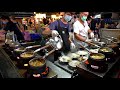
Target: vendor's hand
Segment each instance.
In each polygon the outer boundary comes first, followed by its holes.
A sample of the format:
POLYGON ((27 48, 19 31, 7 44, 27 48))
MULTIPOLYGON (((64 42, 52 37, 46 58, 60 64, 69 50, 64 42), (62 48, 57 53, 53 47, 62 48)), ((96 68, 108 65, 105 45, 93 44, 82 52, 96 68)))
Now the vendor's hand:
POLYGON ((90 34, 91 39, 92 38, 94 38, 94 33, 92 31, 90 34))
POLYGON ((75 47, 76 47, 74 43, 71 43, 70 46, 71 49, 75 49, 75 47))
POLYGON ((89 44, 92 42, 92 39, 86 39, 85 42, 89 44))
POLYGON ((55 37, 59 35, 59 34, 56 30, 52 30, 52 37, 55 37))

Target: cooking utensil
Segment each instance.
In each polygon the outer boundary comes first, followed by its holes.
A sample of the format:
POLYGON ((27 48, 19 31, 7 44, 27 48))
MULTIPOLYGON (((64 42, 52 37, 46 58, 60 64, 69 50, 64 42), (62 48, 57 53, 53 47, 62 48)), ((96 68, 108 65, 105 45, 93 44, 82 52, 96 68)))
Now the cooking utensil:
POLYGON ((87 51, 88 51, 89 54, 92 53, 89 49, 80 44, 79 44, 81 47, 87 51))
POLYGON ((39 52, 39 51, 47 48, 51 46, 52 45, 47 45, 45 46, 35 50, 34 53, 39 52))
POLYGON ((100 46, 91 42, 88 43, 98 48, 100 47, 100 46))
POLYGON ((57 50, 61 49, 63 46, 63 41, 60 35, 58 35, 58 36, 50 38, 48 42, 51 46, 57 50))
POLYGON ((106 36, 106 38, 110 38, 112 41, 113 42, 117 42, 119 40, 117 38, 109 36, 106 36))
POLYGON ((34 73, 32 74, 34 75, 36 73, 36 74, 40 74, 41 77, 43 75, 41 73, 45 71, 46 67, 46 59, 44 59, 56 50, 54 49, 52 50, 48 53, 46 55, 37 57, 30 60, 28 64, 29 65, 29 69, 32 70, 33 70, 33 72, 36 72, 34 73), (36 63, 36 61, 37 61, 37 62, 36 63), (33 66, 33 64, 34 64, 34 65, 33 66))
POLYGON ((90 65, 101 66, 105 64, 106 63, 105 56, 104 54, 100 53, 93 53, 89 55, 88 62, 90 65))
MULTIPOLYGON (((47 45, 45 46, 40 48, 34 51, 29 49, 29 50, 21 54, 20 55, 20 56, 22 59, 26 59, 27 58, 27 59, 32 58, 36 55, 34 54, 37 53, 37 52, 46 48, 50 46, 51 45, 47 45), (28 56, 28 57, 22 57, 26 55, 25 54, 31 54, 31 57, 28 56)), ((31 48, 30 46, 29 48, 31 48)))
POLYGON ((27 50, 28 49, 37 48, 35 47, 40 47, 42 45, 34 45, 34 46, 22 47, 21 47, 14 49, 14 51, 19 52, 23 52, 27 50))
MULTIPOLYGON (((28 64, 29 65, 29 69, 33 71, 33 72, 37 71, 35 72, 40 74, 45 71, 46 67, 46 60, 45 59, 41 59, 41 57, 37 57, 32 59, 31 59, 28 64)), ((35 74, 34 72, 33 74, 35 74)))
POLYGON ((112 48, 106 47, 101 47, 98 52, 104 54, 106 58, 106 61, 109 62, 113 62, 114 61, 114 57, 115 53, 112 48))

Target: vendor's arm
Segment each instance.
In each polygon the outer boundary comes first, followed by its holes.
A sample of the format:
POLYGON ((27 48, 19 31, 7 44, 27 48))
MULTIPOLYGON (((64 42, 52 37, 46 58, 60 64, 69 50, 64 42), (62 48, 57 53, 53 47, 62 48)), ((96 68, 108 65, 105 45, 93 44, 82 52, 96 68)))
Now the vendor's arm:
POLYGON ((90 35, 90 38, 94 38, 94 34, 92 30, 91 30, 89 26, 87 26, 89 35, 90 35))
POLYGON ((56 30, 57 28, 56 29, 57 23, 57 21, 52 22, 49 26, 48 28, 47 26, 43 32, 43 34, 47 35, 52 34, 52 30, 56 30))
POLYGON ((85 38, 84 37, 80 35, 80 31, 77 25, 77 24, 74 23, 73 26, 74 32, 74 36, 77 40, 81 41, 85 41, 87 39, 85 38))
POLYGON ((86 38, 85 38, 79 34, 74 32, 74 35, 77 40, 85 42, 86 38))
POLYGON ((77 40, 85 42, 89 44, 90 44, 90 43, 89 39, 87 39, 81 35, 80 34, 81 30, 78 28, 77 24, 74 24, 73 26, 74 32, 74 36, 77 40))

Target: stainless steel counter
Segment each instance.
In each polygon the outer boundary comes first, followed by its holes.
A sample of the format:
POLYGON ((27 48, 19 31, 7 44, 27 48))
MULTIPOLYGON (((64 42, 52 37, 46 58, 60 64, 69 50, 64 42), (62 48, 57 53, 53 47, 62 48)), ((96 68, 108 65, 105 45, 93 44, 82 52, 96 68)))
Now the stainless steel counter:
POLYGON ((53 62, 47 61, 47 65, 58 75, 58 78, 71 78, 71 74, 65 71, 61 68, 60 68, 52 63, 53 62))
MULTIPOLYGON (((0 49, 0 72, 3 78, 22 78, 22 77, 19 73, 18 69, 9 57, 5 51, 1 48, 0 49)), ((52 61, 47 60, 47 66, 51 68, 58 76, 57 78, 71 78, 71 74, 67 73, 67 72, 60 68, 55 65, 53 64, 55 63, 50 62, 52 61)))

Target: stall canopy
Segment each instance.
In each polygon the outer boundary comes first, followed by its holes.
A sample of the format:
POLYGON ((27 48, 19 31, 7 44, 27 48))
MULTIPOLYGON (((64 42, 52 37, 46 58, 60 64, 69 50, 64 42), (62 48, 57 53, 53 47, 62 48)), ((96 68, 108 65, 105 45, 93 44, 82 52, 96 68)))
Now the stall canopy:
POLYGON ((29 17, 34 15, 34 12, 0 12, 0 17, 3 15, 9 15, 7 16, 13 15, 17 17, 22 17, 20 18, 25 17, 29 17))

